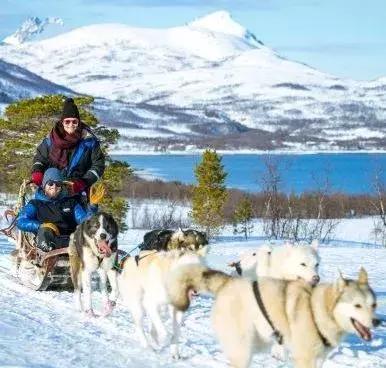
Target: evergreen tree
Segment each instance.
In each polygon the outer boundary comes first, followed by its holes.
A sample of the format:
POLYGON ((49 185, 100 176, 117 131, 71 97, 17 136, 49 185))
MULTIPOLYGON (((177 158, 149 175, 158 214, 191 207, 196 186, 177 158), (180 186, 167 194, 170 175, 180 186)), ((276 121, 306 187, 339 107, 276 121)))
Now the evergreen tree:
POLYGON ((213 236, 219 229, 223 223, 223 209, 227 196, 225 181, 227 174, 224 170, 221 160, 216 151, 206 150, 203 154, 201 162, 195 167, 195 176, 198 184, 193 188, 192 211, 193 220, 200 226, 204 228, 208 237, 213 236))
POLYGON ((251 223, 253 216, 252 201, 247 197, 243 197, 239 202, 235 210, 234 215, 234 222, 233 220, 234 232, 236 234, 244 234, 246 240, 253 229, 253 224, 251 223))
MULTIPOLYGON (((23 179, 29 178, 33 158, 37 146, 50 131, 61 114, 63 103, 65 97, 60 95, 51 95, 31 99, 21 100, 11 104, 5 109, 4 118, 0 120, 0 169, 2 173, 0 177, 0 188, 16 194, 23 179)), ((112 214, 120 225, 121 229, 125 229, 124 219, 128 206, 126 200, 118 195, 123 186, 123 180, 132 174, 132 170, 126 163, 112 160, 107 154, 108 145, 115 143, 119 137, 119 132, 115 129, 109 129, 99 124, 91 109, 93 98, 88 96, 82 96, 74 99, 79 109, 81 120, 92 128, 94 132, 100 140, 102 149, 106 155, 106 169, 102 180, 106 187, 106 195, 101 204, 102 209, 112 214)))

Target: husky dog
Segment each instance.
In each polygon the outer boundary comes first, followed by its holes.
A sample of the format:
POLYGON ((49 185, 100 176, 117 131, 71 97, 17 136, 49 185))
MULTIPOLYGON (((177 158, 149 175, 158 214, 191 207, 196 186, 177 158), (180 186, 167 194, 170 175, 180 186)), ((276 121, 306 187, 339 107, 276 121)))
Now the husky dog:
POLYGON ((180 228, 172 234, 170 239, 167 245, 167 250, 174 249, 189 248, 193 250, 197 250, 204 246, 208 244, 208 241, 206 237, 205 233, 192 229, 183 230, 180 228))
MULTIPOLYGON (((318 242, 314 241, 310 246, 287 243, 282 246, 274 247, 267 245, 261 247, 243 254, 238 262, 231 263, 230 266, 234 267, 236 272, 240 276, 245 277, 253 281, 257 280, 257 277, 269 277, 288 281, 302 279, 314 287, 320 280, 318 273, 319 262, 318 249, 318 242)), ((286 360, 287 354, 283 345, 273 344, 271 352, 272 356, 280 360, 286 360)))
POLYGON ((316 285, 320 279, 318 273, 319 261, 319 257, 317 252, 318 248, 318 242, 313 242, 311 246, 301 245, 295 245, 287 243, 283 246, 275 247, 267 246, 263 246, 242 255, 239 261, 230 263, 229 266, 234 267, 238 275, 254 280, 258 277, 270 277, 278 279, 289 280, 303 279, 312 285, 316 285))
POLYGON ((244 278, 232 277, 219 271, 212 270, 202 266, 186 266, 176 271, 168 280, 169 297, 173 305, 180 311, 185 311, 190 305, 189 290, 212 292, 216 298, 212 313, 212 321, 221 345, 232 366, 236 368, 245 368, 249 366, 254 350, 260 350, 266 345, 272 343, 273 338, 282 343, 291 351, 295 368, 316 368, 318 363, 322 363, 330 349, 337 346, 344 335, 350 333, 356 334, 366 341, 371 340, 370 328, 379 324, 375 317, 376 301, 375 295, 369 285, 366 271, 362 268, 356 281, 339 277, 335 283, 318 285, 313 288, 303 280, 287 281, 265 278, 252 282, 244 278))
POLYGON ((104 309, 104 315, 110 314, 118 296, 117 283, 117 273, 114 267, 117 255, 117 247, 118 225, 112 216, 103 212, 99 212, 78 226, 70 238, 69 247, 69 256, 72 282, 74 286, 74 291, 75 301, 79 309, 84 311, 91 316, 95 316, 92 308, 91 293, 91 276, 94 271, 98 271, 100 278, 100 285, 104 309), (109 299, 106 285, 108 277, 112 291, 109 299), (81 288, 83 291, 84 296, 83 305, 81 298, 81 288))
POLYGON ((159 252, 155 250, 143 251, 136 257, 130 257, 125 260, 122 266, 122 272, 118 278, 120 296, 124 304, 129 308, 135 323, 137 333, 141 343, 145 347, 151 347, 153 342, 159 345, 165 345, 167 337, 167 332, 160 315, 160 309, 164 306, 169 306, 172 319, 173 332, 171 338, 171 345, 170 347, 173 358, 179 358, 178 342, 182 317, 182 312, 178 311, 170 305, 168 295, 166 289, 166 282, 169 273, 184 265, 191 264, 201 264, 207 251, 207 247, 203 246, 196 251, 185 249, 177 249, 159 252), (150 333, 153 341, 149 341, 144 331, 143 318, 145 311, 150 320, 151 328, 150 333))
POLYGON ((149 232, 145 234, 143 243, 140 247, 141 250, 161 250, 165 251, 173 249, 179 249, 183 248, 198 249, 203 246, 208 244, 208 241, 204 233, 196 230, 190 229, 182 230, 180 227, 178 230, 162 229, 156 229, 149 232))

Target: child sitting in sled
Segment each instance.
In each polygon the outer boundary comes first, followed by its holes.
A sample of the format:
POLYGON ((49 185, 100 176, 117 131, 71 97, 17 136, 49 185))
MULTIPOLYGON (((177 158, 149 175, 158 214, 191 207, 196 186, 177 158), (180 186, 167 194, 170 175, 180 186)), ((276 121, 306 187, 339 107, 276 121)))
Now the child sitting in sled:
POLYGON ((69 196, 66 191, 63 177, 60 171, 56 168, 50 168, 45 171, 41 186, 37 191, 34 199, 30 200, 21 210, 16 221, 16 226, 22 231, 35 233, 37 237, 37 247, 43 251, 47 252, 57 248, 68 246, 69 236, 74 232, 77 225, 81 223, 93 214, 97 212, 98 204, 102 199, 104 195, 104 188, 101 186, 92 188, 90 195, 90 204, 87 209, 84 207, 82 199, 79 195, 69 196))

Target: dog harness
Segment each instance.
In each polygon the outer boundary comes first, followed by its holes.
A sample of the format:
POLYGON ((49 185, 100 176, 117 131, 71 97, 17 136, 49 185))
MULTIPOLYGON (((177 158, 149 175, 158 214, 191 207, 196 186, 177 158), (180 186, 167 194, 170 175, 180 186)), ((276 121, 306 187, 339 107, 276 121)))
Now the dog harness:
POLYGON ((237 262, 234 264, 235 268, 236 271, 239 276, 242 276, 242 269, 240 263, 241 262, 237 262))
POLYGON ((279 345, 283 345, 283 336, 275 327, 273 323, 268 314, 262 299, 259 289, 257 280, 252 283, 252 286, 255 298, 260 309, 264 317, 265 318, 272 329, 276 340, 279 345))
POLYGON ((332 345, 328 340, 322 333, 319 328, 318 324, 317 324, 315 319, 314 316, 314 311, 311 304, 311 312, 314 320, 315 325, 318 335, 322 342, 325 347, 332 347, 332 345))

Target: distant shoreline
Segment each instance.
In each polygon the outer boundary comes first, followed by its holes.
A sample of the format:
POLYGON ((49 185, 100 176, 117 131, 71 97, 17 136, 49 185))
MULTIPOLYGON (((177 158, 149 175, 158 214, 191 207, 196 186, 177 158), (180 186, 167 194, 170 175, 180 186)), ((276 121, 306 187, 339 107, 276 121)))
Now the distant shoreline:
MULTIPOLYGON (((338 150, 319 150, 305 151, 283 150, 272 150, 268 151, 260 150, 216 150, 216 152, 222 155, 240 155, 244 154, 257 155, 309 155, 332 154, 386 154, 386 150, 338 150)), ((167 151, 163 152, 157 151, 152 151, 116 150, 114 149, 109 151, 109 154, 113 156, 122 156, 139 155, 148 156, 155 155, 153 156, 170 155, 199 155, 206 150, 202 149, 187 151, 167 151)))

